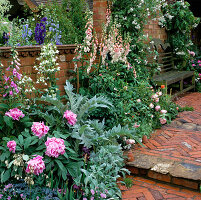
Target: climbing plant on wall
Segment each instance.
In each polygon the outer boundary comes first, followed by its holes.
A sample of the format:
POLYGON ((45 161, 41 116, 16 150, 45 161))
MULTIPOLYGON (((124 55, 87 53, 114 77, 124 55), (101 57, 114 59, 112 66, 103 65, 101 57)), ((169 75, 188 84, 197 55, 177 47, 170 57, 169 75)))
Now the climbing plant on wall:
POLYGON ((191 35, 191 30, 196 27, 199 23, 199 19, 195 17, 189 8, 190 4, 189 3, 184 1, 185 0, 179 0, 169 4, 165 3, 162 6, 162 11, 163 15, 159 19, 159 25, 166 28, 168 35, 168 41, 171 45, 175 54, 175 55, 178 59, 177 63, 179 68, 185 67, 184 63, 190 58, 188 50, 190 50, 193 43, 192 43, 190 35, 191 35))

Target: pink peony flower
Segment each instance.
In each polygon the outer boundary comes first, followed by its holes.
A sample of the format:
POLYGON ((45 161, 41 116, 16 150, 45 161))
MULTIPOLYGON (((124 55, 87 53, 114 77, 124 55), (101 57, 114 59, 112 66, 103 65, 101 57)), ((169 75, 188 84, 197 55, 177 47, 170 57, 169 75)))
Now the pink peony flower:
POLYGON ((167 121, 165 118, 159 118, 161 124, 165 124, 167 121))
POLYGON ((167 113, 167 110, 161 110, 160 113, 165 114, 167 113))
POLYGON ((156 112, 157 111, 159 111, 161 107, 158 105, 155 107, 156 112))
POLYGON ((10 117, 14 120, 18 120, 19 122, 19 119, 24 117, 25 116, 22 111, 17 108, 12 108, 14 109, 10 109, 8 113, 7 111, 5 114, 5 116, 9 116, 10 117))
POLYGON ((42 161, 43 157, 38 155, 37 156, 27 162, 28 165, 26 169, 26 173, 32 173, 36 175, 38 175, 43 172, 44 168, 45 170, 45 165, 43 159, 42 161))
POLYGON ((44 122, 33 122, 33 124, 31 128, 31 129, 34 134, 35 135, 39 137, 39 139, 47 134, 49 130, 49 127, 44 125, 44 122))
POLYGON ((65 140, 57 138, 53 137, 54 138, 47 138, 47 141, 45 143, 46 147, 46 151, 45 154, 50 157, 54 157, 56 158, 61 154, 62 156, 65 152, 65 148, 64 141, 65 140))
POLYGON ((7 144, 7 148, 8 147, 10 152, 15 153, 16 145, 16 143, 13 139, 11 142, 10 140, 7 144))
POLYGON ((73 126, 74 126, 77 121, 76 117, 77 119, 77 115, 72 112, 73 111, 68 110, 67 109, 64 113, 63 117, 67 119, 68 123, 73 126))

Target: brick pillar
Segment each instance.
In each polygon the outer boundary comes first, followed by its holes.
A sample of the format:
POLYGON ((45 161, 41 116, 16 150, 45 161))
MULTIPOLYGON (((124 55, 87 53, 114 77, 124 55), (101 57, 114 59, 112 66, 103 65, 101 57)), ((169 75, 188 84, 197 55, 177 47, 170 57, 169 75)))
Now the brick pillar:
POLYGON ((102 30, 102 25, 105 21, 105 16, 107 8, 107 0, 93 0, 93 24, 98 37, 98 39, 100 39, 102 30))

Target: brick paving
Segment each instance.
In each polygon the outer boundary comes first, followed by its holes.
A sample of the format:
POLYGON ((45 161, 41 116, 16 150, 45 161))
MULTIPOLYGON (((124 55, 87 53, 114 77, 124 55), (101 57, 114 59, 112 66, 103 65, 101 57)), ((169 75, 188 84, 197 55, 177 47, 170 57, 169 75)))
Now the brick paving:
POLYGON ((171 124, 163 126, 161 129, 155 131, 144 145, 145 146, 136 145, 132 152, 134 156, 134 161, 127 162, 128 169, 138 177, 133 177, 134 186, 131 189, 123 191, 123 199, 152 200, 152 199, 159 200, 173 199, 177 200, 184 199, 201 199, 200 193, 190 191, 193 189, 198 191, 200 187, 201 177, 201 93, 189 93, 175 102, 182 106, 194 107, 194 111, 185 111, 179 114, 175 120, 171 124), (137 176, 142 176, 165 182, 174 186, 170 189, 164 188, 156 182, 151 181, 145 178, 141 178, 137 176), (181 189, 175 185, 179 185, 187 189, 181 189))
POLYGON ((134 185, 130 188, 126 188, 125 186, 121 185, 119 185, 120 189, 122 190, 123 200, 201 200, 201 195, 200 193, 181 188, 157 182, 147 179, 140 177, 129 176, 132 180, 134 185))

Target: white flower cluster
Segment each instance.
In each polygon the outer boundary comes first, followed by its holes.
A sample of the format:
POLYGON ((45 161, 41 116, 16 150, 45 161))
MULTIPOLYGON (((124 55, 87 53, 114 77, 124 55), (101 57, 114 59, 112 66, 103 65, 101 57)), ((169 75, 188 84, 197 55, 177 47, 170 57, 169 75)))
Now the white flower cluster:
POLYGON ((48 82, 52 80, 56 72, 60 70, 59 64, 57 63, 57 59, 58 59, 57 55, 59 52, 56 47, 56 46, 50 43, 49 44, 42 46, 40 56, 40 57, 36 59, 40 61, 40 62, 38 66, 34 66, 34 68, 37 72, 38 76, 36 83, 42 83, 45 85, 47 85, 48 82))
POLYGON ((22 88, 25 88, 24 92, 27 93, 31 93, 36 90, 34 86, 33 85, 33 81, 31 77, 25 75, 24 74, 19 82, 20 90, 22 90, 22 88))

